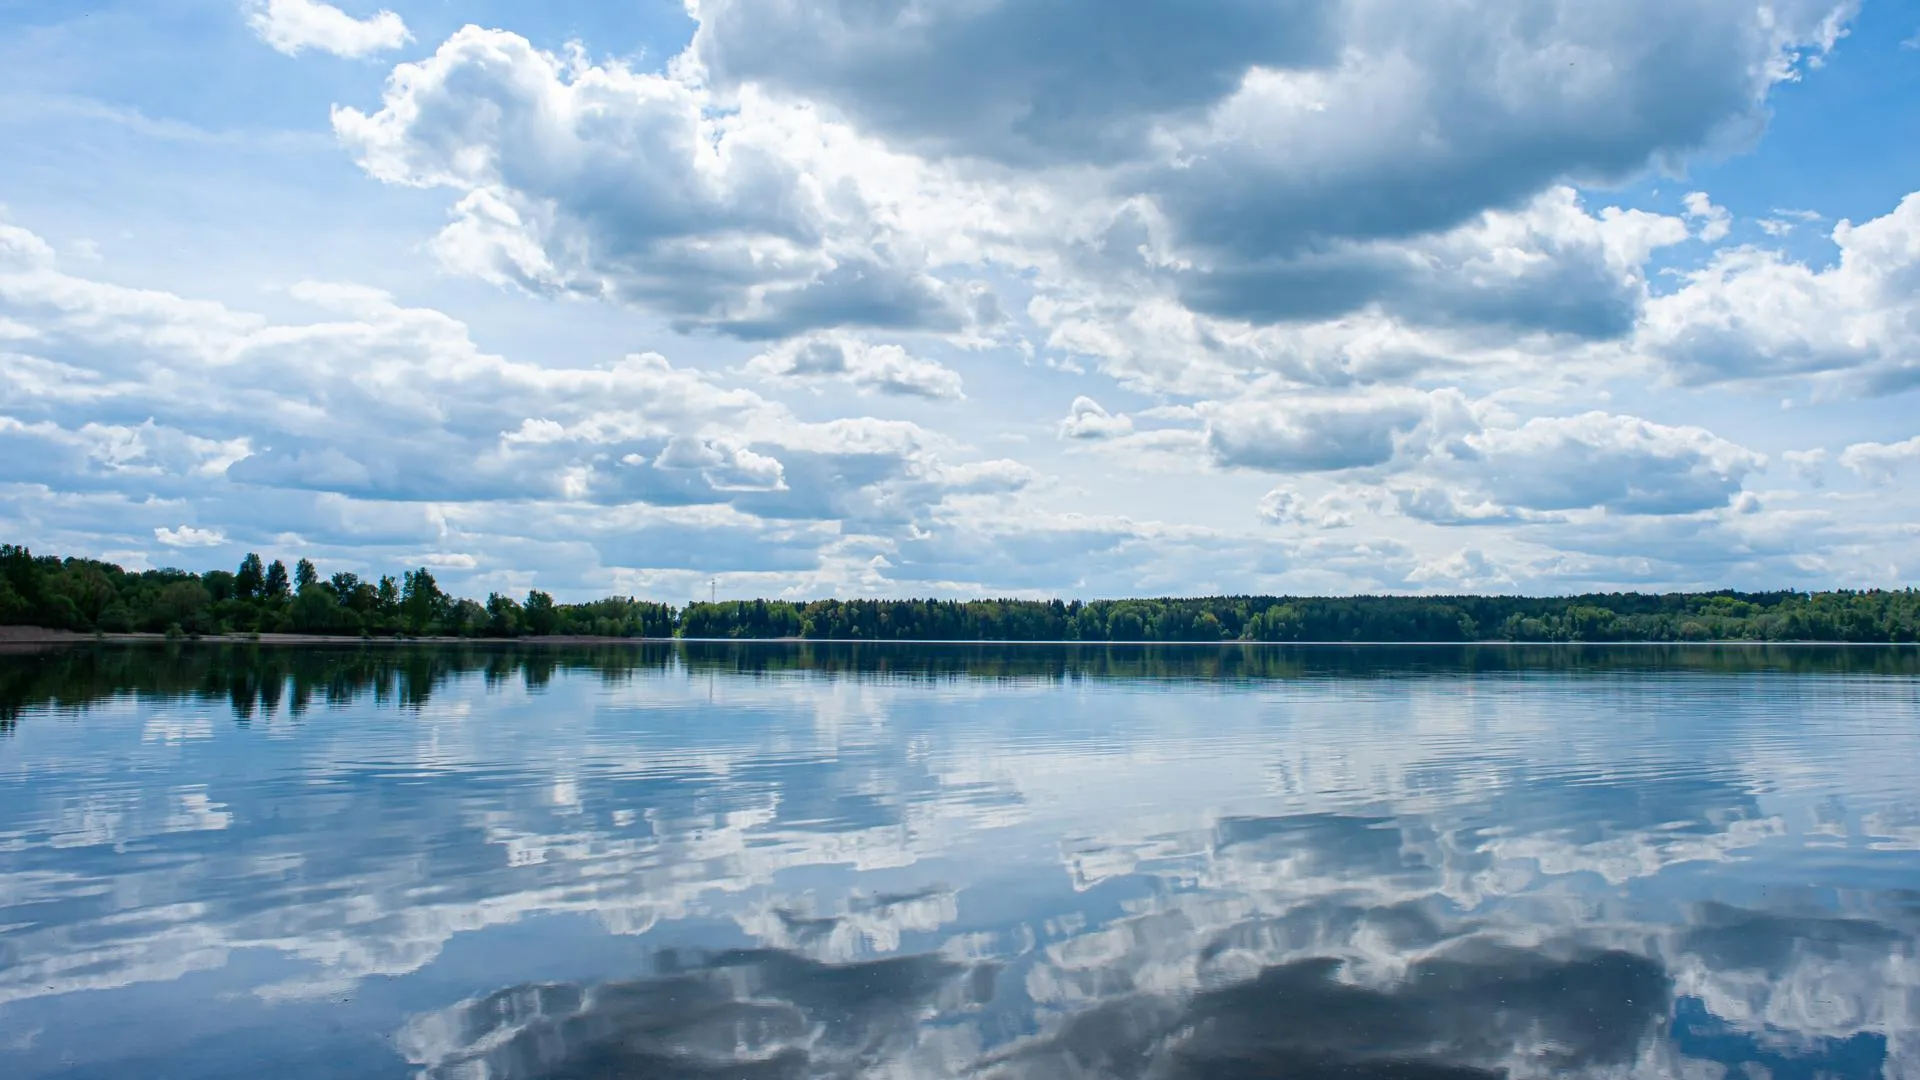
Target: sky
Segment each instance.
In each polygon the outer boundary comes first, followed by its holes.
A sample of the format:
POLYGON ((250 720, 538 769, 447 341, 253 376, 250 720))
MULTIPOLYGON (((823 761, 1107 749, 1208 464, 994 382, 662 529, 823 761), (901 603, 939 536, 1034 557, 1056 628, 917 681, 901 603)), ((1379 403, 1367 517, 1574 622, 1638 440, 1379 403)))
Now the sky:
POLYGON ((554 0, 536 5, 494 0, 0 0, 0 538, 138 567, 231 567, 247 551, 368 574, 426 565, 450 591, 654 598, 1422 593, 1909 586, 1920 569, 1920 9, 1907 0, 1439 0, 554 0))

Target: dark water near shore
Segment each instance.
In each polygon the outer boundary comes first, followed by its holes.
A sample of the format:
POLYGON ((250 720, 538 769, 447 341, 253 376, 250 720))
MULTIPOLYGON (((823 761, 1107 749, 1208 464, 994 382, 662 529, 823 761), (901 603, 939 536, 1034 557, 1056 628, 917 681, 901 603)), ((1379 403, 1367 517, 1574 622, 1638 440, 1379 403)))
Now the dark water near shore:
POLYGON ((1920 651, 1806 647, 1401 648, 688 645, 509 650, 362 648, 91 648, 0 656, 0 1077, 838 1078, 1671 1076, 1920 1077, 1920 651))

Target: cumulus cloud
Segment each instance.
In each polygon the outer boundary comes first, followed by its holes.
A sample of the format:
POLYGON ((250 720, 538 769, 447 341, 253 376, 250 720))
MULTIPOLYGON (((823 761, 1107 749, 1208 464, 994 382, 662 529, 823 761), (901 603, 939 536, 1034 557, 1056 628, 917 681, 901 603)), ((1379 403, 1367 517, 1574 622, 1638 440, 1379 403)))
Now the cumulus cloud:
POLYGON ((1649 302, 1640 346, 1672 366, 1682 379, 1698 383, 1799 378, 1825 393, 1886 394, 1920 384, 1920 229, 1920 192, 1906 196, 1892 212, 1858 225, 1842 220, 1830 234, 1840 253, 1834 265, 1819 269, 1776 251, 1747 247, 1721 252, 1705 267, 1689 275, 1683 288, 1649 302))
POLYGON ((1059 433, 1062 438, 1084 440, 1110 439, 1130 433, 1133 429, 1133 420, 1124 414, 1112 414, 1092 398, 1082 395, 1075 398, 1071 404, 1067 417, 1060 423, 1059 433))
POLYGON ((1765 457, 1694 426, 1672 427, 1629 416, 1592 412, 1566 418, 1537 418, 1515 428, 1491 428, 1464 438, 1465 458, 1480 489, 1500 504, 1531 510, 1548 511, 1600 508, 1623 514, 1682 514, 1724 507, 1740 492, 1745 476, 1765 466, 1765 457))
POLYGON ((434 243, 443 263, 456 270, 546 295, 595 297, 657 310, 686 328, 707 327, 749 339, 777 339, 819 328, 860 327, 961 331, 979 304, 969 289, 928 275, 911 237, 898 235, 861 183, 864 171, 886 167, 886 153, 823 121, 811 107, 749 99, 722 113, 696 81, 552 55, 512 33, 468 27, 447 39, 428 60, 396 68, 377 112, 337 107, 332 118, 337 135, 371 176, 390 183, 455 190, 454 219, 434 243))
MULTIPOLYGON (((0 511, 56 536, 85 536, 115 499, 115 551, 190 520, 241 543, 265 531, 367 538, 409 553, 450 543, 501 574, 509 559, 610 566, 650 589, 710 557, 783 588, 1008 587, 1241 588, 1249 581, 1404 588, 1461 554, 1456 525, 1480 525, 1474 549, 1522 583, 1628 565, 1603 534, 1646 541, 1644 519, 1689 518, 1701 532, 1686 556, 1714 569, 1897 564, 1896 508, 1832 500, 1795 549, 1782 510, 1744 487, 1764 456, 1698 429, 1614 415, 1613 393, 1668 378, 1683 384, 1665 419, 1688 416, 1696 386, 1739 382, 1790 398, 1894 393, 1915 384, 1917 195, 1883 217, 1835 228, 1832 266, 1728 241, 1733 217, 1700 191, 1666 214, 1604 201, 1760 136, 1774 88, 1811 72, 1847 27, 1849 0, 1497 1, 1409 8, 1389 0, 1159 3, 698 0, 687 50, 666 58, 607 59, 604 41, 541 49, 550 34, 465 27, 331 117, 335 138, 370 179, 417 190, 449 216, 419 239, 443 269, 543 299, 629 308, 647 352, 596 362, 486 353, 459 319, 355 286, 302 284, 288 299, 324 314, 289 319, 61 274, 52 245, 0 222, 0 452, 20 461, 0 511), (862 415, 879 396, 943 402, 956 434, 1052 425, 1065 445, 1028 447, 1058 461, 984 461, 958 437, 862 415), (1196 493, 1165 477, 1127 491, 1126 521, 1086 482, 1109 468, 1187 477, 1230 516, 1195 518, 1196 493), (1037 401, 1074 399, 1064 419, 997 406, 1031 388, 1037 401), (1112 380, 1155 407, 1110 412, 1111 391, 1057 373, 1112 380), (660 331, 721 337, 689 362, 660 331), (1693 238, 1715 247, 1677 273, 1668 250, 1693 238), (956 345, 982 358, 966 379, 939 359, 956 345), (810 423, 766 396, 804 387, 810 423), (1345 550, 1304 530, 1350 526, 1345 550)), ((398 15, 307 0, 244 0, 255 30, 284 51, 317 48, 358 55, 407 40, 398 15)), ((1757 228, 1782 235, 1819 215, 1776 208, 1757 228)), ((1865 450, 1832 476, 1842 486, 1879 476, 1865 450)), ((1621 574, 1694 573, 1660 559, 1621 574)))
MULTIPOLYGON (((1390 495, 1402 515, 1442 526, 1556 526, 1547 542, 1579 549, 1592 544, 1593 535, 1565 529, 1569 517, 1604 512, 1612 522, 1639 517, 1682 517, 1718 511, 1752 512, 1760 508, 1751 493, 1743 490, 1744 479, 1765 467, 1766 457, 1697 427, 1672 427, 1629 416, 1594 412, 1566 417, 1536 417, 1516 426, 1490 425, 1447 445, 1443 451, 1390 483, 1390 495)), ((1662 542, 1646 542, 1648 551, 1671 550, 1662 542)), ((1635 551, 1634 542, 1622 542, 1617 551, 1635 551)))
POLYGON ((966 153, 1025 163, 1126 157, 1139 153, 1156 117, 1197 110, 1227 95, 1251 66, 1320 66, 1335 59, 1338 6, 1293 0, 1257 5, 1221 0, 1175 5, 1077 0, 1038 7, 1014 3, 951 5, 923 3, 831 4, 816 10, 775 0, 700 0, 694 54, 722 85, 761 84, 834 103, 868 127, 935 153, 966 153))
POLYGON ((1689 238, 1682 218, 1614 207, 1591 210, 1571 187, 1554 187, 1514 210, 1493 210, 1451 230, 1409 239, 1330 242, 1308 251, 1251 258, 1189 250, 1174 243, 1162 216, 1136 203, 1087 226, 1091 239, 1076 241, 1072 273, 1045 279, 1046 290, 1029 304, 1029 315, 1046 334, 1049 348, 1094 360, 1100 371, 1144 392, 1192 396, 1235 394, 1251 378, 1270 376, 1304 386, 1332 389, 1455 378, 1537 381, 1543 373, 1618 370, 1618 343, 1629 338, 1642 317, 1649 293, 1647 262, 1655 252, 1689 238))
POLYGON ((1337 494, 1323 495, 1316 499, 1311 499, 1284 488, 1275 488, 1262 497, 1257 506, 1257 513, 1261 520, 1274 525, 1301 525, 1323 529, 1345 528, 1351 525, 1353 520, 1349 501, 1337 494))
MULTIPOLYGON (((219 305, 75 277, 57 270, 31 233, 4 233, 17 268, 0 272, 0 316, 26 329, 0 359, 0 454, 23 465, 7 475, 8 499, 31 500, 42 530, 63 494, 91 493, 123 500, 94 510, 167 546, 238 544, 293 532, 415 552, 422 540, 459 536, 500 556, 585 541, 613 566, 817 569, 830 545, 860 535, 877 546, 938 524, 951 500, 992 498, 1022 489, 1036 474, 1016 462, 966 460, 958 444, 909 422, 853 417, 808 424, 766 398, 647 353, 596 366, 549 366, 483 352, 462 323, 434 310, 404 307, 383 291, 313 283, 293 288, 291 299, 326 313, 322 322, 279 322, 219 305), (202 523, 180 527, 177 515, 190 503, 202 523)), ((0 510, 16 521, 18 502, 0 510)))
POLYGON ((23 465, 13 471, 13 479, 83 489, 142 489, 157 494, 176 494, 204 478, 218 475, 251 452, 247 439, 206 439, 150 419, 138 424, 84 422, 69 428, 48 420, 26 422, 0 414, 0 446, 7 447, 23 465))
POLYGON ((1900 471, 1920 461, 1920 435, 1900 442, 1889 444, 1868 442, 1850 445, 1840 455, 1840 463, 1853 472, 1876 483, 1890 483, 1900 471))
POLYGON ((1683 199, 1687 217, 1697 224, 1697 238, 1704 242, 1715 243, 1725 238, 1731 230, 1731 214, 1723 207, 1713 204, 1706 192, 1694 191, 1686 194, 1683 199))
POLYGON ((1826 466, 1830 456, 1827 450, 1816 448, 1803 451, 1792 450, 1786 451, 1781 455, 1783 462, 1801 479, 1816 488, 1824 483, 1826 466))
POLYGON ((1766 87, 1792 75, 1796 54, 1830 47, 1843 4, 1804 2, 1766 7, 1738 0, 1675 7, 1639 0, 1598 12, 1576 3, 1482 5, 1409 11, 1384 0, 1250 5, 1226 0, 1189 4, 836 4, 807 9, 778 0, 701 0, 693 54, 723 87, 761 85, 833 104, 867 127, 931 153, 970 155, 1017 163, 1133 161, 1176 145, 1191 180, 1151 171, 1148 181, 1180 187, 1178 201, 1198 211, 1204 192, 1224 200, 1205 222, 1245 219, 1256 236, 1284 222, 1311 229, 1423 231, 1539 188, 1558 175, 1616 175, 1758 119, 1766 87))
POLYGON ((815 335, 782 343, 748 361, 747 370, 765 378, 788 382, 827 380, 841 381, 866 392, 954 401, 964 397, 960 375, 940 363, 912 355, 899 345, 872 345, 853 337, 815 335))
MULTIPOLYGON (((698 470, 716 491, 786 491, 783 465, 776 458, 761 454, 726 440, 702 440, 676 434, 652 462, 655 468, 667 470, 698 470)), ((635 465, 644 463, 644 457, 634 454, 622 459, 625 463, 635 465)))
POLYGON ((1432 589, 1443 589, 1461 592, 1498 592, 1512 589, 1515 580, 1484 553, 1476 549, 1463 549, 1442 559, 1423 561, 1406 576, 1409 582, 1432 589))
MULTIPOLYGON (((449 267, 544 293, 595 296, 659 309, 680 323, 752 338, 778 338, 845 325, 962 333, 992 319, 971 276, 981 263, 1034 271, 1052 345, 1065 351, 1122 352, 1110 325, 1162 301, 1182 316, 1285 325, 1373 310, 1394 327, 1476 327, 1604 341, 1629 335, 1644 304, 1646 254, 1687 237, 1683 221, 1635 211, 1586 212, 1567 184, 1626 175, 1759 128, 1767 90, 1832 45, 1850 8, 1838 0, 1760 6, 1744 0, 1713 0, 1681 9, 1643 0, 1599 14, 1577 3, 1433 9, 1414 19, 1387 2, 1160 5, 835 5, 803 11, 781 0, 708 0, 689 9, 699 23, 693 44, 660 75, 543 53, 512 34, 468 28, 423 62, 397 68, 379 111, 336 110, 335 130, 371 174, 389 182, 453 189, 455 218, 435 244, 449 267)), ((1306 360, 1299 342, 1240 341, 1257 362, 1352 378, 1353 356, 1306 360)), ((1457 343, 1400 337, 1384 367, 1416 365, 1457 350, 1457 343)), ((1319 342, 1322 351, 1377 352, 1384 342, 1370 341, 1319 342)), ((1217 352, 1232 330, 1199 324, 1191 333, 1217 352)))
POLYGON ((153 530, 155 539, 163 545, 176 548, 217 547, 226 543, 226 535, 218 529, 203 529, 191 526, 183 525, 177 528, 158 527, 153 530))
POLYGON ((321 0, 247 0, 247 23, 261 40, 279 52, 294 56, 310 48, 345 57, 358 57, 397 48, 413 39, 402 18, 392 11, 383 9, 368 17, 357 19, 338 8, 321 0))
POLYGON ((1464 398, 1456 391, 1418 392, 1406 391, 1334 397, 1328 396, 1247 397, 1218 404, 1210 413, 1205 446, 1213 461, 1222 466, 1277 472, 1320 472, 1350 470, 1384 465, 1399 455, 1424 455, 1436 442, 1478 426, 1464 398))
POLYGON ((1751 131, 1762 119, 1767 88, 1794 73, 1796 56, 1829 48, 1847 5, 1822 2, 1764 6, 1738 0, 1680 6, 1636 0, 1599 10, 1579 3, 1506 3, 1409 9, 1389 2, 1346 4, 1339 64, 1306 71, 1254 69, 1199 123, 1172 136, 1182 155, 1153 171, 1150 183, 1185 235, 1201 245, 1245 253, 1296 249, 1320 240, 1414 235, 1455 225, 1488 208, 1512 205, 1559 180, 1618 179, 1654 163, 1751 131), (1683 51, 1668 45, 1683 41, 1712 44, 1683 51))
POLYGON ((1591 215, 1571 188, 1555 186, 1516 211, 1489 211, 1451 230, 1409 241, 1343 241, 1288 255, 1201 262, 1176 274, 1181 299, 1195 311, 1258 323, 1322 321, 1370 307, 1406 325, 1434 327, 1480 326, 1591 339, 1617 338, 1632 332, 1647 293, 1644 264, 1651 251, 1686 239, 1686 227, 1676 219, 1613 207, 1591 215))

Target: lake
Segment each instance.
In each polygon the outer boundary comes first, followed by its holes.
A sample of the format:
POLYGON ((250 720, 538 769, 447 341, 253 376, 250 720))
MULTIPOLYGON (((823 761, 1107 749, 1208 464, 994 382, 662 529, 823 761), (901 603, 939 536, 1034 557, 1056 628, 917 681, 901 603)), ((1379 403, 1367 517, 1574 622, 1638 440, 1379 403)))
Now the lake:
POLYGON ((800 1078, 1463 1078, 1499 1076, 1920 1077, 1920 651, 1895 647, 1087 647, 683 643, 593 647, 93 647, 0 657, 0 1077, 800 1078))

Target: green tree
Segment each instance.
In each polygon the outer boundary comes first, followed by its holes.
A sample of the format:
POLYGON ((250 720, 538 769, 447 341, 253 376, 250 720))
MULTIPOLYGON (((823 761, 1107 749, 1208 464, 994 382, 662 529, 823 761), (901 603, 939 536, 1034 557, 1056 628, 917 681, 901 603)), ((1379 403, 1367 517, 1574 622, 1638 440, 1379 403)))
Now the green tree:
POLYGON ((326 589, 315 587, 301 591, 293 600, 290 610, 290 619, 293 630, 303 633, 324 633, 344 629, 347 621, 353 618, 352 613, 340 607, 326 589))
POLYGON ((236 572, 134 571, 96 560, 34 555, 23 546, 0 543, 0 622, 77 629, 297 629, 314 633, 446 629, 459 634, 587 634, 636 637, 931 639, 1189 641, 1410 640, 1633 641, 1703 640, 1909 642, 1920 636, 1920 591, 1621 593, 1545 598, 1501 596, 1410 597, 1398 596, 1319 597, 1225 596, 1064 603, 1057 600, 735 600, 677 608, 619 596, 564 606, 536 589, 523 605, 494 593, 484 606, 447 596, 424 568, 372 584, 344 571, 323 582, 309 560, 297 560, 298 599, 288 603, 285 563, 267 567, 251 552, 236 572))
POLYGON ((290 593, 290 584, 288 571, 283 561, 276 559, 267 569, 263 586, 265 598, 276 600, 283 599, 290 593))
POLYGON ((449 628, 453 634, 465 637, 479 636, 486 633, 489 616, 487 609, 480 604, 470 599, 460 599, 452 608, 448 616, 449 628))
POLYGON ((177 625, 188 631, 204 631, 204 612, 214 602, 210 593, 199 581, 183 580, 168 584, 160 590, 153 604, 154 620, 163 630, 166 626, 177 625))
POLYGON ((418 634, 426 632, 438 619, 448 599, 426 567, 421 567, 416 570, 405 572, 400 607, 403 619, 410 633, 418 634))
POLYGON ((101 566, 92 562, 69 559, 64 569, 52 584, 51 590, 56 597, 67 602, 71 609, 68 625, 76 629, 93 629, 97 627, 103 614, 119 597, 112 580, 101 566))
POLYGON ((10 581, 4 576, 0 576, 0 624, 17 624, 26 620, 31 610, 31 606, 25 598, 20 596, 10 581))
POLYGON ((523 612, 527 627, 532 634, 539 635, 547 635, 554 632, 558 621, 558 613, 553 599, 550 594, 536 590, 530 590, 523 605, 523 612))
POLYGON ((243 558, 233 578, 233 590, 236 597, 243 600, 251 600, 262 595, 266 579, 266 572, 260 556, 249 551, 243 558))
POLYGON ((520 633, 522 625, 522 607, 511 598, 495 592, 489 594, 485 607, 488 617, 487 632, 490 636, 503 637, 513 637, 520 633))

